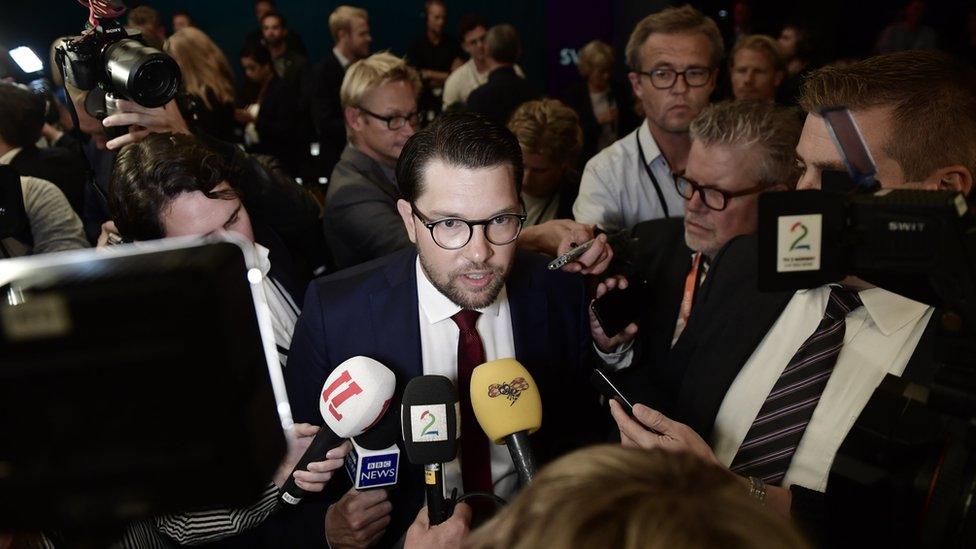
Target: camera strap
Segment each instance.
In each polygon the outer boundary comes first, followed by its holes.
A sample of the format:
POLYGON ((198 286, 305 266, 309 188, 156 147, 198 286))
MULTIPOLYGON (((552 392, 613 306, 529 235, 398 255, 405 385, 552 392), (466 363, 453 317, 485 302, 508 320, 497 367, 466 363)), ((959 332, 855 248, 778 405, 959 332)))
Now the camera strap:
POLYGON ((70 133, 76 140, 77 147, 85 162, 87 168, 86 178, 88 183, 95 190, 97 195, 103 200, 104 205, 107 210, 108 204, 108 198, 105 192, 96 182, 93 164, 87 153, 83 144, 86 138, 80 127, 80 121, 76 110, 74 101, 68 88, 65 66, 66 59, 62 44, 56 50, 55 59, 57 67, 60 73, 65 90, 65 94, 67 99, 67 105, 71 118, 73 124, 73 128, 70 133))
POLYGON ((653 185, 663 210, 665 217, 670 217, 669 208, 665 200, 664 195, 657 179, 654 175, 649 165, 645 160, 643 149, 639 137, 639 129, 635 134, 638 152, 639 162, 650 179, 653 185))

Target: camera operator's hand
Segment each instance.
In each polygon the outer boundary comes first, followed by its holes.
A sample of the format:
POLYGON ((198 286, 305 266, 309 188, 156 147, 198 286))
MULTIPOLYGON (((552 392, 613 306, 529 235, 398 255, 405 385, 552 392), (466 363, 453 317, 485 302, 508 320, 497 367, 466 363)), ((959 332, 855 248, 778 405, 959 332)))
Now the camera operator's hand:
POLYGON ((421 509, 412 525, 408 529, 404 544, 404 549, 459 549, 462 545, 469 532, 470 523, 472 516, 472 508, 462 501, 455 506, 451 517, 443 523, 431 526, 429 522, 428 510, 426 506, 421 509))
MULTIPOLYGON (((334 471, 342 467, 345 457, 351 449, 351 444, 347 441, 341 445, 328 451, 325 460, 309 463, 306 471, 294 471, 294 476, 297 486, 307 492, 321 492, 331 478, 334 471)), ((294 429, 286 432, 288 444, 288 452, 273 478, 274 483, 281 488, 307 449, 314 437, 319 432, 319 427, 304 423, 294 424, 294 429)))
POLYGON ((387 489, 377 489, 362 491, 350 489, 339 501, 328 508, 325 519, 325 527, 328 544, 334 549, 345 548, 363 548, 373 546, 380 540, 391 520, 392 505, 389 501, 387 489))
POLYGON ((119 100, 117 105, 119 112, 107 117, 101 122, 107 127, 131 125, 127 134, 108 141, 107 148, 114 150, 131 143, 139 142, 151 133, 176 133, 191 134, 175 100, 170 101, 164 107, 152 108, 146 108, 132 101, 119 100))

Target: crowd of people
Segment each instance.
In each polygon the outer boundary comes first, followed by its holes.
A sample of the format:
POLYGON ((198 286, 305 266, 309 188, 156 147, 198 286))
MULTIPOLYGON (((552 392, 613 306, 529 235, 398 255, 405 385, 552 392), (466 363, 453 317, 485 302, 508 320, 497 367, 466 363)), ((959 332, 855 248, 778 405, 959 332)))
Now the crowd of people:
MULTIPOLYGON (((855 277, 799 291, 758 292, 758 196, 820 188, 823 173, 845 170, 819 109, 845 105, 862 132, 883 189, 952 190, 970 199, 976 167, 976 70, 965 61, 927 48, 928 35, 910 23, 886 32, 875 57, 821 65, 800 22, 786 24, 778 37, 739 32, 732 43, 713 20, 691 6, 665 8, 640 20, 620 54, 599 40, 579 51, 580 80, 559 99, 545 96, 525 77, 518 29, 471 14, 461 17, 456 39, 445 28, 448 5, 442 0, 424 2, 425 29, 402 56, 372 50, 368 12, 341 5, 327 19, 335 47, 317 64, 271 0, 254 2, 257 24, 238 57, 248 82, 236 91, 229 59, 185 11, 173 14, 171 36, 158 13, 147 5, 131 10, 128 23, 177 62, 184 77, 181 98, 156 109, 120 100, 118 112, 99 120, 87 113, 85 93, 60 80, 67 97, 55 123, 29 90, 0 84, 0 162, 18 170, 29 227, 0 241, 6 257, 229 230, 254 243, 265 278, 263 286, 296 426, 288 456, 260 499, 247 508, 195 510, 131 524, 118 547, 165 547, 216 542, 240 547, 663 547, 686 546, 800 547, 838 542, 824 496, 837 450, 885 376, 928 380, 936 362, 930 325, 938 310, 855 277), (521 486, 510 453, 465 422, 460 456, 446 467, 446 492, 487 491, 511 502, 496 513, 460 502, 442 525, 429 524, 419 468, 405 466, 393 488, 357 491, 340 472, 348 442, 294 475, 300 487, 314 493, 294 513, 275 508, 278 490, 321 423, 319 390, 336 365, 361 354, 387 365, 402 383, 422 374, 443 374, 463 387, 470 383, 470 364, 514 356, 537 381, 544 405, 543 428, 530 439, 543 468, 531 485, 521 486), (639 317, 617 334, 607 334, 590 307, 592 300, 640 284, 639 317), (594 367, 606 372, 635 404, 631 411, 598 395, 588 381, 594 367), (547 269, 548 260, 592 240, 589 250, 559 270, 547 269), (324 194, 310 191, 312 177, 326 182, 324 194), (613 78, 620 62, 628 68, 626 82, 613 78), (65 113, 77 110, 77 129, 65 113), (105 129, 128 127, 114 138, 105 129)), ((0 534, 0 549, 17 539, 0 534)))

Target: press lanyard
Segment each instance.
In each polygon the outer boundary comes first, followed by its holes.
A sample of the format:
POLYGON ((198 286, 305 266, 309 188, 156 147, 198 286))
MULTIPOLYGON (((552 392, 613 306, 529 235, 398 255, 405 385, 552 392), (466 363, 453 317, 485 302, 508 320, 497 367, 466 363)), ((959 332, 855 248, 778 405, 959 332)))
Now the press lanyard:
POLYGON ((634 133, 637 140, 637 145, 639 156, 638 160, 651 180, 652 183, 657 194, 665 215, 665 217, 670 217, 669 209, 663 193, 657 180, 649 166, 645 161, 645 159, 641 143, 639 137, 639 131, 634 133))

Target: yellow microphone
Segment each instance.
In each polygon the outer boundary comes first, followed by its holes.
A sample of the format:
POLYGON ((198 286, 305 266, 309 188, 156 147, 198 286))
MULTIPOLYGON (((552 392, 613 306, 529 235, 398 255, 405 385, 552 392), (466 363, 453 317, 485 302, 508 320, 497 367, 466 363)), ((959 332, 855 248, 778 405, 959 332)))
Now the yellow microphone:
POLYGON ((528 435, 539 429, 542 419, 542 404, 537 385, 529 372, 514 358, 506 358, 492 361, 479 365, 473 370, 470 385, 471 403, 478 422, 489 438, 497 444, 504 444, 508 447, 523 487, 530 483, 536 470, 535 460, 528 442, 528 435))

